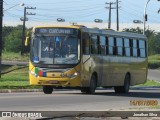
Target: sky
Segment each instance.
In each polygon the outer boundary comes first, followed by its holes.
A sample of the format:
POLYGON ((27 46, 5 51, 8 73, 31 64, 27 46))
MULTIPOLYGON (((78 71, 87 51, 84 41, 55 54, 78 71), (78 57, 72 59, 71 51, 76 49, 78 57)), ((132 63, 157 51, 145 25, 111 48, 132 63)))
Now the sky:
MULTIPOLYGON (((94 22, 94 19, 102 19, 104 23, 107 23, 108 19, 109 10, 104 7, 108 7, 108 4, 104 4, 107 2, 116 2, 116 0, 4 0, 4 15, 3 20, 5 25, 12 24, 22 24, 22 21, 20 21, 20 18, 23 17, 24 10, 24 6, 18 6, 18 4, 23 3, 24 3, 27 8, 27 6, 32 7, 36 7, 36 10, 32 10, 28 9, 27 12, 37 13, 33 16, 27 16, 29 20, 26 25, 32 26, 34 22, 35 23, 47 23, 54 22, 59 18, 64 18, 66 22, 94 22)), ((119 3, 120 8, 119 9, 119 18, 120 24, 129 23, 133 23, 133 20, 143 20, 144 9, 145 5, 148 0, 122 0, 119 3)), ((159 24, 160 22, 160 13, 159 15, 157 11, 158 11, 160 7, 160 3, 156 0, 150 0, 147 7, 146 11, 148 15, 148 19, 147 23, 159 24)), ((116 10, 112 8, 112 23, 116 23, 116 10)), ((113 5, 114 8, 117 5, 113 5)))

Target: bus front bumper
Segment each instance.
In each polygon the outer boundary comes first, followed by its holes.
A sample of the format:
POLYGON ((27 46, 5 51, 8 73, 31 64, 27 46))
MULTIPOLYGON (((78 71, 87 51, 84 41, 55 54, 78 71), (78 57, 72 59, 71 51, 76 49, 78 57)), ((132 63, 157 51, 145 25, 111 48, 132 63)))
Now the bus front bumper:
POLYGON ((55 78, 41 77, 37 76, 39 77, 35 77, 34 75, 30 74, 30 85, 37 85, 44 86, 48 85, 48 86, 63 87, 80 87, 81 85, 80 79, 80 75, 76 76, 72 78, 55 78))

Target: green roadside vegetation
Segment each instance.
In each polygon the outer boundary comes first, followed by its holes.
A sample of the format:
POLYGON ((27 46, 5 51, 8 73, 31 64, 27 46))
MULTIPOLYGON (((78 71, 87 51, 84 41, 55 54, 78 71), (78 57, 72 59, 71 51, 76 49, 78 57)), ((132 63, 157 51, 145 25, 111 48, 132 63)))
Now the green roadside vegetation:
POLYGON ((39 86, 30 86, 29 83, 28 68, 28 66, 12 66, 6 65, 4 66, 3 64, 2 69, 2 73, 6 73, 7 74, 2 74, 2 77, 0 79, 0 89, 33 89, 42 88, 39 86))
POLYGON ((2 60, 7 61, 19 61, 28 62, 29 60, 29 53, 25 54, 24 54, 22 57, 20 52, 17 53, 13 52, 4 52, 3 50, 2 56, 2 60))
POLYGON ((147 82, 143 84, 137 85, 138 86, 160 86, 160 82, 153 80, 147 80, 147 82))
POLYGON ((149 69, 156 69, 160 68, 160 54, 156 54, 158 55, 152 55, 148 57, 148 65, 149 69))

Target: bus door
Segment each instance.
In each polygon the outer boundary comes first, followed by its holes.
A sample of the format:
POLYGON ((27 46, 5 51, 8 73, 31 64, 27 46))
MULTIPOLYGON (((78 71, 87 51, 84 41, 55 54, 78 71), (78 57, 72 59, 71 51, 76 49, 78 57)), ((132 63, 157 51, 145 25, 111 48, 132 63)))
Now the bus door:
POLYGON ((88 33, 83 33, 82 36, 82 48, 81 46, 82 50, 82 67, 81 65, 82 70, 82 74, 81 79, 82 77, 81 82, 82 86, 85 87, 89 85, 90 74, 91 68, 91 62, 90 47, 90 37, 88 33))
POLYGON ((87 85, 89 85, 91 76, 93 72, 97 72, 98 76, 98 81, 97 81, 98 86, 101 85, 102 79, 103 67, 102 69, 103 65, 103 59, 101 53, 100 55, 99 44, 99 39, 97 35, 90 35, 87 33, 83 33, 82 40, 82 46, 83 54, 83 58, 82 58, 83 60, 82 65, 83 63, 82 72, 83 70, 82 84, 87 85))

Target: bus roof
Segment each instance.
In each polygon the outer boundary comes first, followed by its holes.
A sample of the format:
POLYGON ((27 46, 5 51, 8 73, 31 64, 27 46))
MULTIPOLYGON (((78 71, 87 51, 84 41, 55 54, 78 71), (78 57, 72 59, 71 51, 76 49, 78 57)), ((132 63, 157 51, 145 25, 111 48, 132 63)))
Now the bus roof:
POLYGON ((86 26, 81 25, 77 25, 65 26, 60 26, 56 25, 58 26, 39 26, 33 27, 33 29, 38 28, 75 28, 79 29, 86 26))
POLYGON ((126 37, 135 38, 139 38, 146 39, 146 36, 142 34, 127 32, 122 32, 116 31, 109 29, 104 29, 90 28, 82 28, 83 31, 86 32, 98 34, 107 35, 113 36, 126 37))
POLYGON ((38 28, 75 28, 80 29, 84 32, 86 32, 96 34, 109 35, 113 36, 126 37, 135 38, 139 38, 146 39, 146 36, 142 34, 127 32, 123 32, 115 31, 111 29, 106 29, 92 28, 87 28, 86 26, 80 25, 72 25, 70 26, 41 26, 33 27, 33 29, 38 28))

